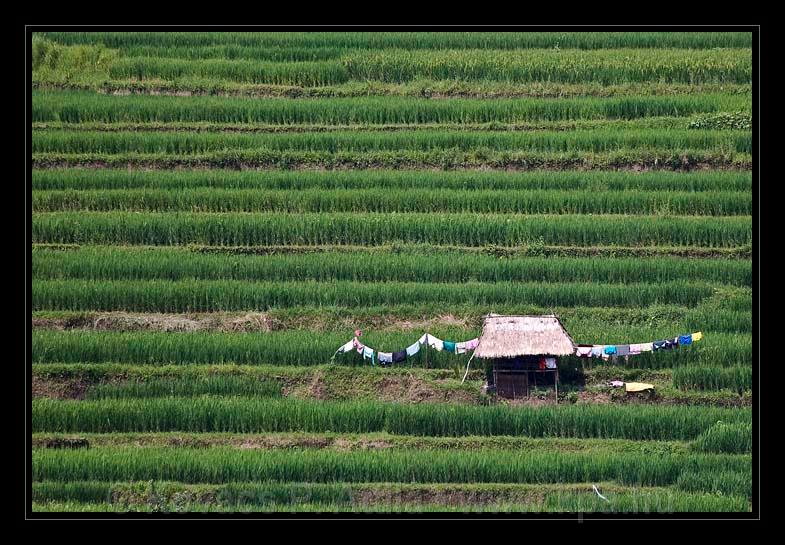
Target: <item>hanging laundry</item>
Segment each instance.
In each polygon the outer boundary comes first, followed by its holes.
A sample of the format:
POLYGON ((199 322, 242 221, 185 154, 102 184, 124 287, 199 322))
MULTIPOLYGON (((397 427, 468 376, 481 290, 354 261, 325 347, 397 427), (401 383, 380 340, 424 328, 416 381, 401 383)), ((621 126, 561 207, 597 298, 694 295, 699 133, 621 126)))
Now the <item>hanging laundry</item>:
POLYGON ((456 344, 456 354, 462 354, 464 353, 477 347, 478 339, 471 339, 473 340, 457 343, 456 344))
POLYGON ((374 352, 372 348, 364 346, 362 350, 364 360, 365 359, 370 359, 372 365, 375 365, 374 352))
POLYGON ((383 364, 386 363, 392 363, 392 353, 384 352, 378 352, 378 361, 383 364))
POLYGON ((550 369, 554 369, 557 367, 556 360, 554 357, 547 357, 546 359, 545 357, 545 362, 546 368, 550 369))
POLYGON ((600 345, 595 345, 592 347, 591 356, 594 357, 599 357, 603 355, 604 353, 604 346, 600 345))
POLYGON ((363 349, 364 351, 365 346, 356 339, 353 339, 354 346, 355 346, 357 351, 359 354, 363 354, 363 349))
POLYGON ((403 350, 395 352, 392 355, 392 361, 395 363, 399 363, 405 361, 407 357, 407 352, 406 350, 403 350))
POLYGON ((661 340, 659 341, 655 341, 652 343, 653 351, 659 351, 668 348, 666 345, 667 345, 667 341, 665 340, 661 340))
POLYGON ((576 356, 580 357, 587 358, 591 357, 592 353, 592 345, 578 345, 576 348, 576 356))
POLYGON ((689 335, 683 335, 679 336, 679 345, 688 345, 692 344, 692 336, 691 334, 689 335))
POLYGON ((407 356, 411 357, 418 353, 420 349, 420 342, 416 342, 410 346, 406 348, 406 352, 407 356))
POLYGON ((643 343, 639 344, 640 348, 641 348, 641 352, 652 352, 653 348, 653 343, 643 343))
POLYGON ((609 383, 610 386, 616 388, 624 386, 624 382, 623 381, 615 380, 609 383))
POLYGON ((456 344, 455 342, 447 341, 443 341, 443 350, 451 353, 456 353, 456 344))
POLYGON ((336 354, 339 353, 343 353, 351 351, 354 347, 354 340, 351 340, 336 350, 336 354))
POLYGON ((617 345, 616 355, 619 356, 626 356, 630 354, 630 345, 617 345))
POLYGON ((426 333, 427 334, 423 334, 418 341, 419 344, 422 345, 428 344, 429 335, 426 333))
POLYGON ((617 347, 614 345, 606 345, 604 349, 604 353, 607 355, 612 355, 617 353, 617 347))
POLYGON ((640 344, 631 344, 630 347, 630 355, 636 355, 641 353, 642 351, 642 345, 640 344))
POLYGON ((678 345, 678 337, 671 339, 666 339, 664 349, 672 349, 676 346, 678 345))
POLYGON ((441 340, 428 334, 427 338, 427 342, 428 346, 438 351, 442 351, 444 347, 444 342, 441 340))
POLYGON ((698 333, 694 333, 691 335, 692 339, 693 342, 700 341, 703 337, 702 332, 696 332, 698 333))
POLYGON ((546 368, 545 358, 540 358, 539 362, 538 363, 538 368, 541 370, 547 369, 546 368))

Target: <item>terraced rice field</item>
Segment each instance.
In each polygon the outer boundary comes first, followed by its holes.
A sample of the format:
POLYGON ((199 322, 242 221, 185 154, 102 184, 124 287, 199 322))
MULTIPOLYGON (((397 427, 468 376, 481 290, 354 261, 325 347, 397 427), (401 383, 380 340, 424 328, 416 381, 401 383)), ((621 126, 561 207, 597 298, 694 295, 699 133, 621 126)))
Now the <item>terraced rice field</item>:
POLYGON ((34 511, 389 512, 748 512, 752 510, 752 36, 747 33, 199 33, 41 33, 33 37, 32 152, 32 507, 34 511), (461 382, 469 356, 425 349, 402 365, 372 366, 354 352, 332 356, 360 328, 363 342, 381 351, 400 351, 426 332, 458 342, 477 337, 487 314, 557 314, 577 343, 640 343, 701 330, 703 341, 675 350, 610 361, 570 357, 559 360, 560 393, 539 389, 528 400, 498 400, 483 389, 488 370, 476 362, 461 382), (611 380, 652 382, 655 394, 629 394, 608 385, 611 380))

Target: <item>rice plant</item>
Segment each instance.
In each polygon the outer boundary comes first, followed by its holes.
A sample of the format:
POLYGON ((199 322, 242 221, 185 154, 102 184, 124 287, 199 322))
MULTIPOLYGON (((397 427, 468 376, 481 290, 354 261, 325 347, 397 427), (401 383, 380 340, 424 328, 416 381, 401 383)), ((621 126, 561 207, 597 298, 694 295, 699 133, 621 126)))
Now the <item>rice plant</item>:
MULTIPOLYGON (((745 111, 751 108, 750 98, 744 95, 716 94, 668 96, 627 96, 608 98, 537 98, 481 100, 460 98, 442 101, 411 97, 363 97, 277 100, 273 99, 246 100, 241 98, 211 97, 207 96, 177 97, 135 95, 120 97, 81 92, 52 92, 34 91, 32 97, 33 121, 78 123, 91 122, 115 123, 120 122, 196 122, 294 124, 367 124, 488 123, 590 119, 635 119, 659 116, 681 117, 707 113, 745 111)), ((309 66, 314 63, 291 63, 293 67, 309 66)))
MULTIPOLYGON (((715 259, 687 260, 675 257, 639 258, 612 258, 600 260, 594 258, 514 257, 500 259, 491 255, 453 252, 410 254, 392 251, 355 250, 298 254, 248 255, 227 255, 173 247, 131 248, 90 246, 68 251, 35 247, 32 252, 32 275, 34 279, 148 280, 158 279, 169 280, 200 279, 204 280, 293 281, 315 280, 320 281, 342 280, 358 282, 509 282, 551 282, 662 283, 678 281, 713 282, 738 286, 752 286, 752 264, 747 260, 715 259)), ((690 322, 705 329, 711 313, 690 315, 690 322)), ((740 312, 726 310, 725 319, 738 324, 743 317, 740 312)))
POLYGON ((628 246, 656 245, 726 247, 752 244, 752 221, 750 216, 724 217, 638 216, 600 215, 595 216, 569 215, 554 216, 542 215, 415 214, 341 213, 288 214, 200 213, 55 212, 34 214, 32 220, 32 242, 39 243, 142 244, 153 245, 202 244, 235 246, 297 244, 351 244, 371 246, 397 241, 420 243, 478 246, 492 244, 512 246, 538 241, 547 244, 578 246, 609 244, 628 246))
MULTIPOLYGON (((33 399, 33 432, 150 432, 173 431, 196 432, 278 432, 289 431, 359 433, 382 431, 400 435, 454 436, 479 435, 510 435, 536 437, 618 438, 668 440, 697 438, 701 433, 712 434, 714 422, 722 420, 740 429, 751 424, 751 412, 747 409, 723 409, 711 407, 660 406, 607 406, 597 405, 530 408, 499 406, 488 407, 446 404, 386 404, 362 401, 342 402, 308 401, 293 399, 278 400, 265 398, 227 398, 203 396, 192 398, 109 399, 92 401, 33 399)), ((706 440, 701 435, 696 444, 704 445, 706 440)))
POLYGON ((139 448, 135 449, 93 449, 58 453, 50 450, 33 451, 32 472, 34 481, 56 481, 93 479, 102 481, 133 480, 169 480, 190 483, 220 483, 233 481, 381 482, 467 482, 530 483, 619 481, 623 483, 642 485, 666 485, 675 483, 683 472, 692 469, 743 471, 751 464, 749 456, 691 455, 652 458, 644 455, 589 455, 572 453, 534 454, 486 451, 474 452, 450 452, 408 451, 382 452, 376 451, 339 453, 320 451, 259 453, 252 450, 139 448))
POLYGON ((576 191, 592 192, 597 191, 654 191, 662 193, 679 192, 752 192, 752 172, 737 171, 658 172, 654 173, 565 171, 520 172, 426 171, 411 172, 394 170, 380 171, 335 171, 331 172, 291 171, 260 171, 255 172, 224 170, 143 171, 123 169, 75 169, 33 169, 32 174, 32 187, 33 191, 56 190, 96 190, 145 189, 174 191, 203 188, 218 189, 271 190, 414 190, 532 191, 543 190, 576 191))

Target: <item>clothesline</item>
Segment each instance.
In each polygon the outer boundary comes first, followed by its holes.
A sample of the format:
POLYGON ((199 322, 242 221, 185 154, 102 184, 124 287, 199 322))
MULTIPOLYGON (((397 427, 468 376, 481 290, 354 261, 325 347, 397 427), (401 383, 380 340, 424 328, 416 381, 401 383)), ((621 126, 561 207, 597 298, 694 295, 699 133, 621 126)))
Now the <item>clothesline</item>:
POLYGON ((402 350, 394 352, 381 352, 365 345, 358 340, 361 333, 358 329, 355 333, 355 337, 337 349, 332 359, 338 354, 355 350, 366 359, 370 359, 373 366, 378 361, 382 365, 402 362, 418 353, 421 346, 426 345, 438 351, 445 351, 457 354, 462 354, 475 349, 480 340, 476 338, 462 342, 454 342, 440 339, 428 333, 423 334, 415 343, 402 350))
POLYGON ((623 356, 638 355, 644 352, 654 352, 671 349, 683 345, 689 345, 699 341, 703 338, 702 331, 690 334, 677 336, 677 337, 645 343, 618 345, 598 345, 580 344, 576 346, 576 356, 584 358, 599 357, 606 360, 613 356, 623 356))
MULTIPOLYGON (((421 346, 426 345, 438 351, 445 351, 457 354, 462 354, 475 349, 479 342, 478 338, 462 342, 456 342, 443 340, 425 332, 416 342, 402 350, 394 352, 384 352, 378 351, 361 343, 358 339, 362 334, 360 330, 356 330, 354 338, 338 348, 332 357, 331 361, 339 354, 355 350, 366 359, 370 359, 373 366, 378 361, 382 365, 402 362, 418 353, 421 346)), ((702 331, 682 336, 644 343, 617 345, 599 345, 577 344, 575 355, 582 358, 599 357, 606 360, 616 356, 623 356, 638 355, 644 352, 653 352, 672 349, 679 346, 692 344, 699 341, 703 338, 702 331)))

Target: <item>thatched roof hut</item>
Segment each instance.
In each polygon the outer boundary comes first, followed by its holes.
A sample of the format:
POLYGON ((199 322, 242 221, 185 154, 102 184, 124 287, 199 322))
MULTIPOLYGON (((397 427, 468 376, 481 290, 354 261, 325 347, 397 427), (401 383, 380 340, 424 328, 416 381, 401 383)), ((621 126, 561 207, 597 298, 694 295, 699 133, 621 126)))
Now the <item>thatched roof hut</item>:
POLYGON ((508 358, 522 356, 567 356, 575 353, 575 346, 573 341, 562 325, 558 317, 554 315, 516 316, 505 316, 490 314, 485 320, 482 334, 473 356, 480 358, 508 358))

